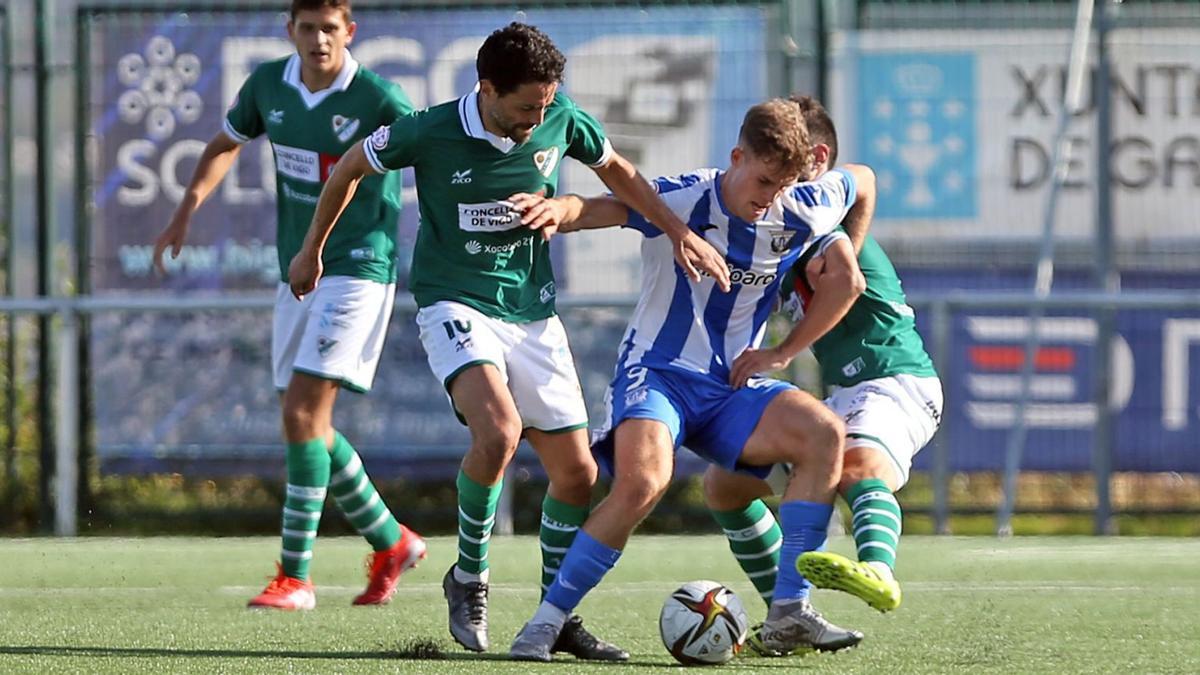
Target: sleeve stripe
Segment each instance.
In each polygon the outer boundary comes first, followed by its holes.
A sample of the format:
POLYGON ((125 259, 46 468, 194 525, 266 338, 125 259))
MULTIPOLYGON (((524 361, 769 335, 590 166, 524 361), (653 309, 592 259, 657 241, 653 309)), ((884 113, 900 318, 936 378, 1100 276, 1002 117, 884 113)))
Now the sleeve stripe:
POLYGON ((230 139, 239 144, 244 144, 253 139, 237 131, 227 117, 223 119, 223 131, 230 139))
POLYGON ((818 243, 818 249, 816 253, 817 256, 824 255, 828 248, 838 241, 843 240, 850 241, 848 236, 845 232, 839 231, 835 231, 821 238, 818 243))
POLYGON ((855 203, 857 196, 857 187, 855 177, 849 172, 840 168, 833 169, 841 175, 846 191, 846 201, 845 206, 847 210, 855 203))
POLYGON ((371 143, 371 137, 367 136, 361 143, 365 155, 371 167, 378 173, 383 174, 389 171, 380 161, 371 143))
POLYGON ((596 162, 588 165, 593 168, 599 168, 605 166, 611 159, 614 153, 611 143, 608 138, 605 138, 603 142, 603 149, 601 157, 596 162))

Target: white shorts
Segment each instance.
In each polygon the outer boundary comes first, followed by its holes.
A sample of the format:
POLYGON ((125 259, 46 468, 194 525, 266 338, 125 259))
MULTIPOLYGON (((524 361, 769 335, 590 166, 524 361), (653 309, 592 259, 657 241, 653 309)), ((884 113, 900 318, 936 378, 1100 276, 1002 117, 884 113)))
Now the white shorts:
POLYGON ((274 310, 272 340, 272 358, 275 387, 281 391, 286 389, 294 370, 338 382, 344 387, 359 392, 370 391, 381 354, 393 306, 395 286, 346 276, 329 276, 321 279, 316 290, 297 301, 286 283, 279 283, 274 310))
MULTIPOLYGON (((824 403, 843 420, 846 427, 846 448, 864 447, 877 450, 889 458, 901 488, 908 482, 913 458, 931 439, 940 424, 943 404, 943 393, 939 378, 901 374, 867 381, 845 388, 836 388, 824 403)), ((774 492, 781 494, 789 476, 789 466, 777 465, 767 479, 774 492)))
POLYGON ((465 305, 446 300, 418 310, 416 320, 431 369, 448 391, 452 379, 469 367, 486 363, 496 366, 506 383, 522 420, 523 427, 549 432, 561 432, 587 428, 587 413, 578 377, 562 323, 557 316, 526 323, 512 323, 493 318, 465 305))

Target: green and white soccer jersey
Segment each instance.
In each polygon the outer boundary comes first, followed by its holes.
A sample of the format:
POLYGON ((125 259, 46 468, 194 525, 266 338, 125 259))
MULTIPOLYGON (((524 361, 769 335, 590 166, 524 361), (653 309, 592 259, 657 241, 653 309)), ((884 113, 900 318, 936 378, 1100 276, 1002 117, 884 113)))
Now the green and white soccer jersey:
POLYGON ((555 195, 561 158, 568 155, 592 167, 605 165, 613 152, 600 124, 562 93, 557 95, 528 141, 519 145, 487 132, 480 117, 477 92, 404 118, 376 131, 363 145, 370 164, 380 172, 412 166, 415 170, 421 221, 415 247, 409 286, 420 308, 442 301, 463 303, 490 317, 517 323, 541 320, 555 315, 555 287, 548 244, 540 234, 524 227, 505 199, 515 193, 544 191, 547 197, 555 195))
MULTIPOLYGON (((907 304, 898 275, 885 252, 873 238, 868 236, 859 257, 859 264, 868 286, 843 319, 813 346, 824 384, 833 388, 825 403, 846 422, 846 447, 870 447, 888 456, 900 485, 906 484, 914 455, 929 442, 940 423, 944 395, 933 364, 916 329, 913 310, 907 304)), ((817 242, 797 263, 783 282, 784 308, 798 321, 812 292, 803 274, 808 261, 846 234, 838 231, 817 242)))
MULTIPOLYGON (((827 386, 848 387, 863 381, 902 373, 920 377, 937 376, 933 364, 916 329, 913 310, 907 303, 900 280, 889 258, 876 241, 868 235, 857 260, 868 286, 842 320, 812 347, 819 364, 822 381, 827 386)), ((804 277, 804 270, 811 257, 823 253, 832 242, 847 235, 836 232, 815 243, 789 272, 781 285, 785 310, 798 320, 812 291, 804 277)))
MULTIPOLYGON (((330 88, 311 93, 301 80, 299 55, 260 64, 245 82, 224 121, 224 132, 239 144, 266 133, 275 154, 277 194, 277 242, 281 279, 286 282, 289 263, 299 250, 308 229, 323 183, 342 154, 381 125, 387 125, 412 111, 412 105, 399 86, 364 68, 346 52, 344 66, 330 88)), ((330 236, 323 253, 324 274, 349 276, 389 284, 396 280, 396 238, 401 197, 401 176, 395 174, 369 177, 363 180, 330 236)))

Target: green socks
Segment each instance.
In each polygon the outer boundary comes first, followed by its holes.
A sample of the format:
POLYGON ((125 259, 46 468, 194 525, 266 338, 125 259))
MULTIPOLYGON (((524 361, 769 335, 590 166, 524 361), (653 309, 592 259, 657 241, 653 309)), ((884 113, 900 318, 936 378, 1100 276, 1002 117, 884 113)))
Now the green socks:
POLYGON ((459 546, 457 564, 457 570, 465 575, 482 578, 488 569, 488 547, 495 520, 495 515, 502 486, 502 481, 493 486, 484 486, 477 483, 460 470, 457 478, 459 531, 458 536, 459 546))
POLYGON ((330 458, 323 440, 318 438, 301 443, 288 443, 287 448, 287 469, 288 481, 282 521, 282 541, 281 562, 284 573, 288 576, 304 580, 308 579, 313 548, 323 507, 330 476, 330 458))
POLYGON ((376 551, 383 551, 395 545, 400 538, 400 526, 377 492, 366 473, 359 456, 350 444, 340 433, 335 431, 333 447, 330 452, 330 475, 329 489, 346 518, 376 551))
POLYGON ((545 593, 557 575, 564 555, 574 540, 579 528, 585 522, 591 507, 570 505, 546 495, 543 501, 539 538, 542 554, 541 594, 544 600, 545 593))
POLYGON ((899 540, 902 529, 902 512, 893 494, 884 481, 877 479, 865 479, 851 486, 846 494, 846 500, 850 507, 852 515, 852 529, 859 560, 863 562, 879 562, 894 570, 899 540))
POLYGON ((761 499, 756 499, 744 509, 725 511, 712 511, 714 518, 724 531, 731 550, 741 567, 767 605, 771 604, 778 568, 782 538, 782 531, 772 512, 761 499))

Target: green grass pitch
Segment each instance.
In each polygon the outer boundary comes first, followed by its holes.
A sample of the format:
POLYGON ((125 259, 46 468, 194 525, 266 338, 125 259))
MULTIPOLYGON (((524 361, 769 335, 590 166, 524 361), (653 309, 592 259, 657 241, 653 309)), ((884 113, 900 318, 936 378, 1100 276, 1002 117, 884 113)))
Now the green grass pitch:
MULTIPOLYGON (((552 666, 505 662, 509 641, 537 604, 538 542, 531 537, 495 538, 492 545, 491 654, 473 656, 454 646, 447 633, 440 581, 457 548, 452 538, 431 538, 429 560, 404 578, 394 602, 382 608, 353 608, 348 602, 362 588, 364 543, 348 538, 318 539, 314 567, 319 606, 311 613, 248 612, 243 604, 264 585, 278 551, 275 538, 191 538, 15 540, 0 541, 0 672, 224 673, 241 672, 416 672, 439 673, 522 672, 644 672, 676 667, 658 642, 657 616, 662 598, 682 581, 709 578, 725 582, 741 595, 756 622, 765 611, 719 537, 635 536, 618 567, 579 610, 592 630, 633 652, 627 665, 590 665, 560 656, 552 666), (417 659, 405 654, 424 639, 440 643, 444 659, 417 659)), ((1018 539, 905 537, 899 566, 906 596, 899 611, 881 616, 853 598, 821 590, 815 600, 831 620, 866 631, 867 639, 856 649, 836 654, 770 660, 742 655, 724 668, 751 672, 872 673, 1200 673, 1200 541, 1161 539, 1028 538, 1018 539)), ((846 554, 852 542, 842 537, 830 547, 846 554)))

